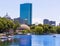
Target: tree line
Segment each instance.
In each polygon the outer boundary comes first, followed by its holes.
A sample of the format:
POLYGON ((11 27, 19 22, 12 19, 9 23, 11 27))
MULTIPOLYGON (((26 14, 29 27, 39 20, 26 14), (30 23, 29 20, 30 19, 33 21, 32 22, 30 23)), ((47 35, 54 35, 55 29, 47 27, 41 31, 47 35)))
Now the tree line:
MULTIPOLYGON (((60 34, 60 26, 55 26, 47 25, 37 24, 39 25, 32 24, 30 27, 30 31, 26 30, 22 31, 22 33, 27 34, 28 33, 40 35, 38 34, 60 34)), ((0 33, 6 32, 10 30, 11 29, 13 29, 14 32, 16 32, 16 29, 21 26, 20 25, 18 22, 13 22, 15 21, 5 18, 1 18, 0 16, 0 33)))
POLYGON ((60 34, 60 26, 57 26, 45 25, 40 24, 36 25, 33 24, 30 28, 31 28, 31 33, 34 34, 38 34, 36 35, 41 34, 60 34))

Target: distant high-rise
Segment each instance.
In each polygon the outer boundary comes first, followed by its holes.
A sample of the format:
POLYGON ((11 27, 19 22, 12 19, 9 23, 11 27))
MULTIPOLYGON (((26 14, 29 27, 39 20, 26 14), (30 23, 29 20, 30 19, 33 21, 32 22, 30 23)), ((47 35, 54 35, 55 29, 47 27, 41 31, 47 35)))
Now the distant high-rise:
POLYGON ((21 24, 24 24, 24 20, 22 20, 19 16, 18 18, 14 18, 14 22, 17 22, 21 24))
POLYGON ((44 19, 43 24, 51 25, 52 26, 56 26, 56 22, 54 21, 49 21, 48 19, 44 19))
POLYGON ((56 22, 54 21, 50 21, 49 24, 53 26, 57 25, 56 24, 56 22))
POLYGON ((25 4, 20 4, 20 18, 25 21, 24 23, 28 25, 31 25, 32 23, 32 4, 30 3, 23 3, 25 4))
POLYGON ((44 19, 43 24, 48 24, 49 26, 49 20, 48 19, 44 19))

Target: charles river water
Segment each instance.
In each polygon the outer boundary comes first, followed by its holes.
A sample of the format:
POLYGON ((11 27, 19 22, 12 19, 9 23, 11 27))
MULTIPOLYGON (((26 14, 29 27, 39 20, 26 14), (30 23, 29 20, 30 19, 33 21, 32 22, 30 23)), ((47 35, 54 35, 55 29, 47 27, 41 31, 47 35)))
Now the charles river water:
MULTIPOLYGON (((14 35, 11 39, 10 37, 7 41, 5 38, 5 41, 0 41, 0 46, 60 46, 60 34, 55 34, 53 35, 14 35)), ((1 40, 2 40, 2 39, 1 38, 1 40)))

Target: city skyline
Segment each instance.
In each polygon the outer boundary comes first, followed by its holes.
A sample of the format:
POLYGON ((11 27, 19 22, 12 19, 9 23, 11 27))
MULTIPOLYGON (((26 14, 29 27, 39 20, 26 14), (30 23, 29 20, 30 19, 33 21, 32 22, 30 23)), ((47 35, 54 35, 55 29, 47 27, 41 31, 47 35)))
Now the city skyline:
POLYGON ((52 20, 57 22, 58 25, 60 18, 59 14, 60 15, 59 11, 60 13, 60 2, 59 4, 60 0, 49 0, 51 1, 45 0, 33 0, 35 1, 31 0, 27 1, 29 0, 18 0, 20 1, 14 0, 1 0, 0 3, 0 16, 4 17, 3 16, 7 13, 5 12, 8 12, 8 15, 12 18, 14 18, 19 17, 20 13, 19 12, 19 4, 26 3, 32 3, 33 7, 33 12, 32 13, 33 19, 33 23, 43 23, 43 19, 47 19, 52 20))

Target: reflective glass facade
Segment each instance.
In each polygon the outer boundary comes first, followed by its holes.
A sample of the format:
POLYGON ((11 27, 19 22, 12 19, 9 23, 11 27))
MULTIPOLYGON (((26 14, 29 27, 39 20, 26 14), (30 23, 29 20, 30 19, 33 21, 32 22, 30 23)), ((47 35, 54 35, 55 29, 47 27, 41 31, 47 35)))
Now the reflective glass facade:
POLYGON ((32 23, 32 4, 30 3, 23 3, 25 4, 20 4, 20 18, 25 21, 26 24, 31 25, 32 23))

